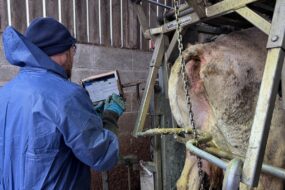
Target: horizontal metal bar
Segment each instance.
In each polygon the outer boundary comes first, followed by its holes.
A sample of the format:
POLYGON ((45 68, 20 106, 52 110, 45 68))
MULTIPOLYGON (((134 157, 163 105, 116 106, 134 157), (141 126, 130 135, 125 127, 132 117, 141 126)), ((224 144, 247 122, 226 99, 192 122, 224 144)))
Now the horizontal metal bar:
MULTIPOLYGON (((169 22, 160 27, 150 29, 149 32, 151 35, 155 35, 161 33, 165 33, 176 30, 177 23, 175 19, 174 21, 169 22)), ((201 20, 195 12, 192 13, 187 15, 180 18, 179 17, 179 21, 182 27, 184 27, 184 26, 196 23, 201 20)))
POLYGON ((285 180, 285 170, 281 168, 276 167, 265 164, 263 164, 262 167, 262 172, 266 173, 271 175, 282 179, 285 180))
MULTIPOLYGON (((200 21, 208 20, 214 17, 215 17, 227 14, 235 10, 246 6, 247 4, 258 1, 259 0, 238 0, 240 1, 232 0, 225 0, 223 1, 215 4, 206 8, 206 15, 207 17, 200 19, 196 12, 194 12, 190 14, 184 16, 179 19, 180 22, 182 27, 186 27, 185 26, 194 24, 200 21)), ((152 35, 156 35, 160 33, 165 33, 176 30, 176 26, 177 24, 176 20, 174 20, 159 27, 150 29, 147 32, 152 35)))
MULTIPOLYGON (((180 7, 179 12, 178 18, 179 17, 181 17, 189 14, 194 12, 194 9, 192 7, 186 6, 189 8, 185 9, 181 9, 180 7)), ((160 18, 164 19, 164 18, 170 21, 174 20, 175 18, 175 11, 173 10, 166 12, 164 16, 163 14, 163 17, 160 18)), ((184 8, 183 6, 182 8, 184 8)))
POLYGON ((269 35, 271 26, 271 23, 247 7, 244 7, 237 10, 236 11, 236 12, 247 20, 262 31, 266 34, 269 35))
MULTIPOLYGON (((225 170, 227 166, 228 162, 220 159, 205 151, 200 149, 193 145, 191 141, 188 141, 186 144, 187 149, 189 149, 189 151, 198 156, 216 165, 222 169, 225 170)), ((265 173, 281 179, 285 180, 285 169, 273 166, 266 164, 262 164, 262 170, 261 168, 262 173, 265 173)), ((226 159, 230 159, 228 160, 234 159, 233 155, 227 155, 226 159)), ((217 156, 221 156, 221 153, 220 155, 216 149, 213 154, 218 153, 217 156)), ((244 158, 238 157, 239 159, 244 160, 244 158)), ((222 155, 226 154, 224 153, 222 153, 222 155)), ((224 157, 224 156, 221 157, 225 158, 224 157)))
POLYGON ((186 144, 187 149, 194 154, 214 164, 224 170, 226 170, 227 166, 227 162, 224 161, 204 151, 196 147, 195 147, 189 140, 186 144))
POLYGON ((149 3, 162 7, 168 9, 175 9, 173 7, 169 6, 163 4, 152 0, 148 0, 149 3))

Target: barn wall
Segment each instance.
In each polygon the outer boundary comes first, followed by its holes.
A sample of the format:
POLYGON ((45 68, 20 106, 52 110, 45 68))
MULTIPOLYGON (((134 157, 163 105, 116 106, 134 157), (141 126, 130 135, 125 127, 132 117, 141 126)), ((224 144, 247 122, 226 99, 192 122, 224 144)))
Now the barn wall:
MULTIPOLYGON (((4 30, 6 26, 11 25, 21 32, 24 32, 27 26, 34 18, 41 17, 52 17, 63 23, 76 38, 81 43, 87 43, 110 47, 126 48, 131 49, 149 50, 150 44, 148 40, 144 39, 143 34, 136 15, 134 7, 134 3, 131 3, 131 0, 0 0, 0 32, 4 30)), ((141 4, 147 17, 147 20, 150 27, 158 27, 157 17, 162 15, 166 9, 158 7, 143 0, 141 4)), ((155 0, 158 2, 167 5, 172 6, 172 0, 155 0)), ((180 2, 184 4, 184 0, 180 2)))

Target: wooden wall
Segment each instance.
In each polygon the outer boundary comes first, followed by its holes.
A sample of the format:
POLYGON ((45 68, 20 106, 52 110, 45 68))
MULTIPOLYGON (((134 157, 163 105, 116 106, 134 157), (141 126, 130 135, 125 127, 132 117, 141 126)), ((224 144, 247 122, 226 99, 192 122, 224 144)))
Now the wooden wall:
MULTIPOLYGON (((149 50, 149 42, 143 38, 141 29, 138 20, 134 11, 133 3, 129 0, 0 0, 0 32, 2 32, 7 25, 11 25, 21 32, 24 32, 28 24, 35 18, 41 16, 48 16, 53 17, 63 23, 77 39, 81 43, 88 43, 110 47, 134 49, 149 50)), ((147 0, 142 0, 142 5, 147 15, 150 27, 158 26, 157 21, 157 16, 163 14, 164 9, 148 3, 147 0)), ((153 0, 155 1, 172 6, 172 0, 153 0)))

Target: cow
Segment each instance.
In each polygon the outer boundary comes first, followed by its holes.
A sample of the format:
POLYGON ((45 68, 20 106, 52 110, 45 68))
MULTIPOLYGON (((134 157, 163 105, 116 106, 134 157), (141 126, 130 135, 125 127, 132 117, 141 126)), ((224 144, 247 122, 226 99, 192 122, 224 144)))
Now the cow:
MULTIPOLYGON (((194 119, 197 129, 211 134, 212 138, 211 144, 223 151, 229 153, 235 157, 244 158, 246 154, 247 149, 261 82, 267 53, 266 46, 267 40, 267 36, 256 28, 250 28, 224 35, 218 36, 214 41, 207 43, 189 45, 183 52, 183 56, 186 62, 186 71, 190 85, 189 91, 192 105, 192 111, 194 115, 194 119)), ((284 168, 285 162, 285 118, 285 112, 282 108, 282 97, 277 95, 273 116, 264 159, 264 163, 284 168)), ((186 104, 180 68, 180 59, 177 60, 172 67, 169 82, 169 98, 172 113, 177 123, 181 127, 191 127, 189 120, 189 116, 186 104)), ((181 176, 177 183, 177 190, 197 190, 200 186, 200 182, 198 174, 197 160, 194 154, 187 152, 185 163, 181 176)), ((223 177, 223 171, 215 166, 203 160, 203 169, 207 178, 203 182, 210 189, 221 189, 223 177)), ((258 185, 257 190, 279 190, 284 189, 283 181, 273 176, 262 174, 258 185)), ((251 188, 241 183, 240 190, 246 190, 251 188)))

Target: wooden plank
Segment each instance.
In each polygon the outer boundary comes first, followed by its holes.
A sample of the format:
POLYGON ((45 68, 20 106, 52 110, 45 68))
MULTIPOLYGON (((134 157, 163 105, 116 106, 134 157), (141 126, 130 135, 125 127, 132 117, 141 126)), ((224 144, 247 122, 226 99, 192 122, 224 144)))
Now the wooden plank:
POLYGON ((120 11, 121 7, 120 0, 112 0, 112 31, 113 47, 121 47, 121 9, 120 11))
POLYGON ((61 6, 62 24, 63 24, 68 28, 72 35, 74 35, 74 31, 73 14, 73 1, 71 0, 61 0, 61 6))
MULTIPOLYGON (((158 7, 158 17, 162 17, 164 13, 165 9, 166 8, 160 7, 158 7)), ((158 0, 156 1, 162 4, 166 3, 165 2, 164 0, 158 0)))
POLYGON ((152 4, 149 4, 150 14, 149 16, 150 20, 150 28, 153 28, 158 26, 157 21, 157 17, 156 6, 152 4))
POLYGON ((124 33, 124 47, 134 49, 138 49, 139 47, 139 39, 140 31, 137 17, 134 11, 133 3, 132 3, 129 1, 124 1, 123 8, 123 21, 124 29, 123 27, 124 33))
POLYGON ((11 25, 15 27, 19 32, 23 33, 25 30, 27 26, 26 15, 26 6, 25 1, 21 0, 10 0, 11 4, 11 25))
POLYGON ((101 0, 101 33, 102 34, 101 37, 102 45, 107 46, 111 46, 110 29, 110 1, 108 0, 101 0))
POLYGON ((29 18, 30 24, 32 20, 38 17, 43 17, 43 6, 42 1, 36 0, 38 1, 34 0, 29 0, 29 18))
POLYGON ((101 173, 91 170, 91 190, 101 190, 103 189, 102 185, 103 181, 102 183, 102 177, 101 173))
POLYGON ((44 1, 46 2, 46 16, 55 18, 57 20, 59 19, 58 6, 58 0, 48 0, 44 1))
POLYGON ((166 5, 174 7, 173 6, 173 0, 166 0, 166 5))
POLYGON ((87 13, 86 0, 76 0, 75 3, 76 11, 75 9, 76 17, 76 37, 78 42, 88 43, 87 42, 87 13))
POLYGON ((96 44, 100 44, 99 29, 99 4, 98 0, 89 0, 89 28, 90 42, 96 44))
POLYGON ((0 32, 4 32, 3 31, 8 24, 8 17, 7 4, 7 0, 0 0, 0 32))
MULTIPOLYGON (((142 46, 142 50, 147 51, 149 50, 149 40, 146 40, 144 37, 142 32, 144 31, 141 31, 141 35, 142 43, 141 41, 142 46)), ((142 1, 142 6, 148 21, 149 24, 149 7, 148 2, 144 1, 142 1)))
POLYGON ((128 14, 129 16, 128 7, 128 3, 130 2, 126 1, 122 1, 122 18, 123 16, 122 20, 123 30, 122 34, 123 42, 122 47, 126 47, 125 48, 127 47, 126 43, 126 39, 128 35, 129 32, 128 27, 128 14))

